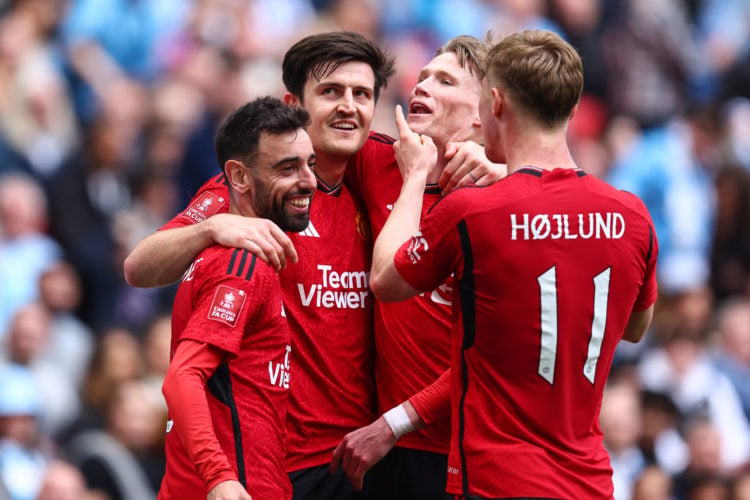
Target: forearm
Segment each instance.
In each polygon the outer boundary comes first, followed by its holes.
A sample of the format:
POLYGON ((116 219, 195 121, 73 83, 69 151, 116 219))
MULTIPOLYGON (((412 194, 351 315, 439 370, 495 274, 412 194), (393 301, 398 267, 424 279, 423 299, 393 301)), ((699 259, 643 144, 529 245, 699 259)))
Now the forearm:
POLYGON ((125 259, 123 267, 126 282, 132 286, 144 288, 163 286, 176 282, 182 275, 199 252, 214 242, 209 225, 210 218, 205 221, 192 225, 155 232, 140 241, 125 259))
POLYGON ((237 480, 237 475, 230 465, 228 459, 222 450, 214 431, 206 394, 206 382, 221 360, 221 353, 218 349, 193 341, 182 341, 178 346, 177 351, 164 380, 163 391, 174 426, 171 432, 178 432, 185 450, 199 475, 209 490, 222 481, 237 480))
POLYGON ((451 370, 450 368, 431 384, 410 398, 409 401, 424 424, 426 426, 436 421, 446 419, 450 417, 450 380, 451 370))
POLYGON ((419 172, 414 175, 405 177, 400 194, 385 224, 374 245, 372 266, 370 276, 370 285, 373 292, 380 300, 402 300, 414 294, 409 290, 403 290, 395 284, 402 282, 394 264, 394 257, 400 246, 418 232, 421 214, 426 176, 426 172, 419 172))

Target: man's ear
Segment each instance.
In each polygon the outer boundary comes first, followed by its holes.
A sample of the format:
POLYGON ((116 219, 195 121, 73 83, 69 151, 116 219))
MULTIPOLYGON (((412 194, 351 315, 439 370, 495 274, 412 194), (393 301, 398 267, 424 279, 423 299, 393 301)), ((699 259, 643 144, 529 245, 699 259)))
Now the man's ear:
POLYGON ((576 104, 571 111, 571 112, 569 116, 569 121, 573 119, 579 107, 580 101, 576 104))
POLYGON ((226 177, 228 181, 234 190, 241 194, 246 193, 253 185, 252 173, 238 160, 228 160, 225 164, 224 168, 226 177))
POLYGON ((295 95, 290 92, 287 91, 284 95, 283 102, 289 106, 297 106, 301 107, 301 102, 299 98, 295 95))
POLYGON ((505 96, 496 86, 491 89, 493 99, 492 100, 492 107, 494 116, 498 116, 504 111, 505 101, 505 96))

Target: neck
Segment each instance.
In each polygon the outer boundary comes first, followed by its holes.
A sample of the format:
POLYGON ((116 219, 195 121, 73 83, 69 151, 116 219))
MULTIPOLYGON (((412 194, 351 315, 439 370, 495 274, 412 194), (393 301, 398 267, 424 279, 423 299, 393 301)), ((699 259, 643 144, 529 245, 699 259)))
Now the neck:
POLYGON ((334 187, 338 185, 343 181, 349 157, 342 159, 341 158, 328 156, 324 154, 317 154, 315 172, 318 178, 330 187, 334 187))
POLYGON ((443 170, 446 166, 447 162, 445 158, 445 145, 436 144, 437 148, 437 160, 435 165, 430 172, 427 177, 426 182, 428 184, 438 184, 439 179, 443 170))
POLYGON ((230 201, 228 211, 231 214, 240 215, 246 217, 257 217, 253 206, 251 197, 247 195, 243 195, 232 189, 230 189, 230 201))
POLYGON ((503 148, 506 152, 507 170, 509 174, 525 166, 533 166, 547 170, 558 168, 577 168, 568 148, 564 127, 550 131, 537 129, 517 134, 511 134, 512 140, 505 143, 503 148))

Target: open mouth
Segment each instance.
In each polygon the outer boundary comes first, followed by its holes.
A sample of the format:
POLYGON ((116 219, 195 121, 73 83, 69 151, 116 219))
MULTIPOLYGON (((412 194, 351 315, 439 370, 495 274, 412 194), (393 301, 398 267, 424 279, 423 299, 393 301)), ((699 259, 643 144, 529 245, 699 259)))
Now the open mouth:
POLYGON ((411 102, 409 109, 409 115, 431 114, 432 111, 426 106, 419 102, 411 102))

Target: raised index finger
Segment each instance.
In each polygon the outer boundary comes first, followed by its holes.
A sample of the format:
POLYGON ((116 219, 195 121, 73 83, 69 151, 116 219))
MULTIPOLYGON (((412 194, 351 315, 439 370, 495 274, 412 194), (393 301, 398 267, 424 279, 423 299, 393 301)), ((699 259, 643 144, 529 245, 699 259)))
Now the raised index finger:
POLYGON ((399 133, 400 139, 404 139, 406 135, 412 133, 412 132, 408 125, 404 114, 401 105, 396 105, 395 110, 395 119, 396 123, 399 133))

